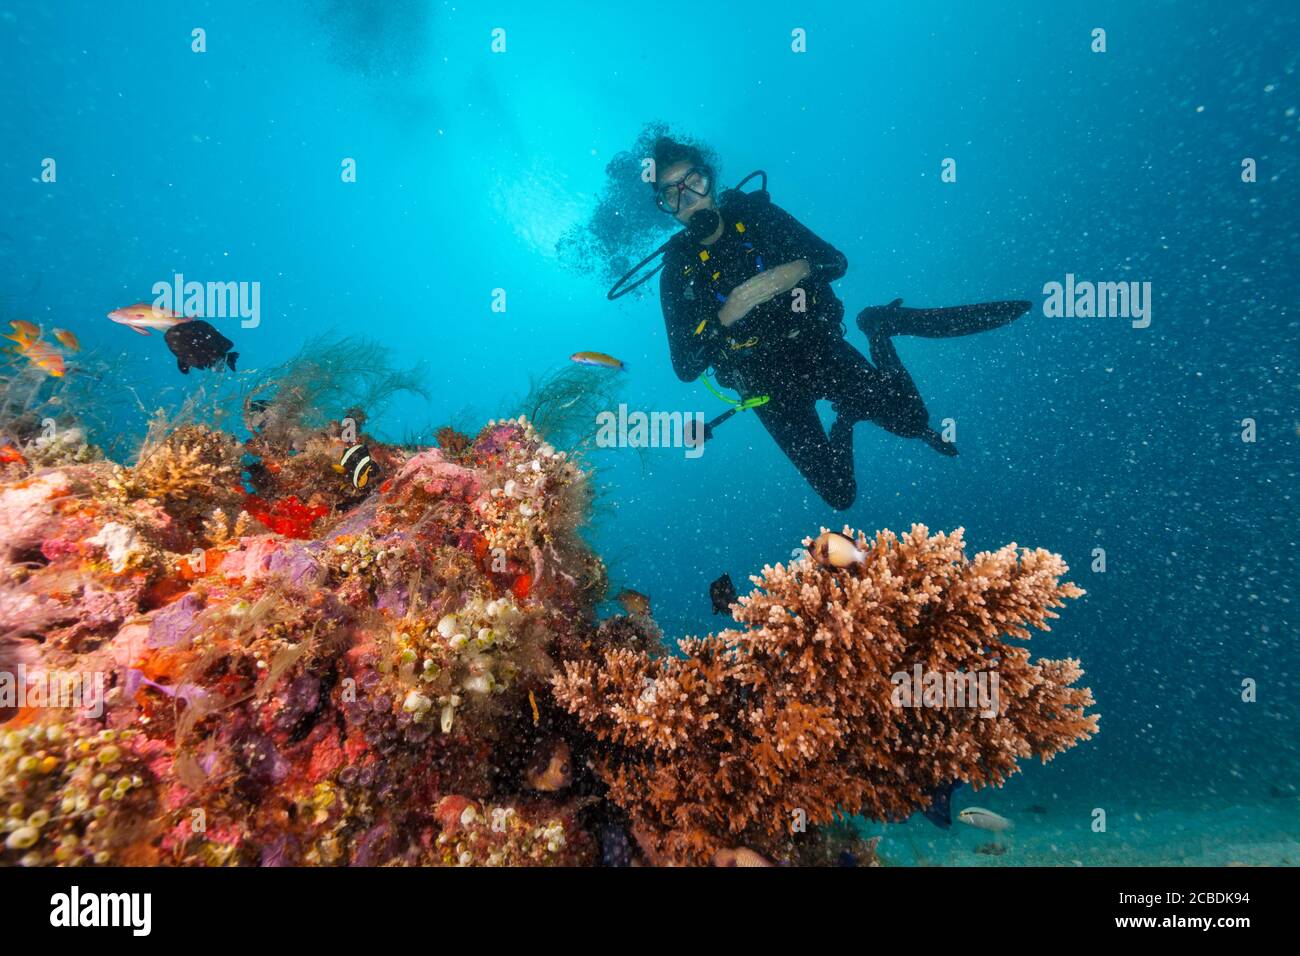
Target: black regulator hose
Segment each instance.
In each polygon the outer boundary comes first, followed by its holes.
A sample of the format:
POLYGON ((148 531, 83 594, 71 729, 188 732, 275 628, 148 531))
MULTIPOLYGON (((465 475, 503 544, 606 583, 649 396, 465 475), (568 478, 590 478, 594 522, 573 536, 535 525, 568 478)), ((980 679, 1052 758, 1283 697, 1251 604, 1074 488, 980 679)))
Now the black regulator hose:
MULTIPOLYGON (((656 267, 633 282, 627 284, 639 271, 663 253, 676 238, 675 236, 668 240, 639 262, 614 283, 607 293, 607 300, 613 301, 627 294, 642 285, 663 269, 664 263, 660 262, 656 267)), ((685 230, 688 236, 696 241, 706 237, 716 230, 719 220, 717 210, 701 210, 701 213, 712 213, 707 220, 698 213, 692 216, 685 230)), ((735 186, 723 193, 724 198, 729 194, 740 192, 744 186, 756 177, 761 177, 761 191, 767 192, 767 173, 763 170, 754 170, 735 186)))

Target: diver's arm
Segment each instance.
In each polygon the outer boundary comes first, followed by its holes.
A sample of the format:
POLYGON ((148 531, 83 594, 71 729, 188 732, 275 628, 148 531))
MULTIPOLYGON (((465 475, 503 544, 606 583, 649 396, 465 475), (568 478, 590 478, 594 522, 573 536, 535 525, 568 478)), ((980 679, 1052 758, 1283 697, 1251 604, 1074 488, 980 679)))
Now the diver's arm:
POLYGON ((807 263, 812 277, 825 282, 833 282, 842 277, 847 270, 847 259, 839 250, 819 237, 794 217, 773 203, 766 202, 757 209, 759 227, 763 230, 762 234, 776 239, 784 254, 781 258, 792 260, 804 259, 807 263))
POLYGON ((798 259, 767 270, 754 276, 732 290, 718 315, 719 321, 725 328, 744 318, 753 308, 793 289, 811 273, 810 263, 804 259, 798 259))
POLYGON ((674 371, 682 381, 694 381, 704 374, 710 364, 711 333, 695 334, 698 327, 711 317, 706 303, 687 300, 683 294, 684 290, 677 274, 680 270, 665 268, 661 274, 660 297, 674 371))

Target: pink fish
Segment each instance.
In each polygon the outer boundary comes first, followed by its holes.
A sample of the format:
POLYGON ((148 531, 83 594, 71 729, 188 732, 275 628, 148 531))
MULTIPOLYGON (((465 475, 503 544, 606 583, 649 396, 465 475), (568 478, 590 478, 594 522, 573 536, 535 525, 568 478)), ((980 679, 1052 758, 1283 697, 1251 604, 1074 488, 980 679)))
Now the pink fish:
POLYGON ((155 308, 151 303, 139 303, 118 309, 108 313, 108 317, 115 322, 126 325, 139 334, 150 335, 149 329, 164 331, 182 323, 190 321, 190 318, 177 314, 169 310, 155 308))

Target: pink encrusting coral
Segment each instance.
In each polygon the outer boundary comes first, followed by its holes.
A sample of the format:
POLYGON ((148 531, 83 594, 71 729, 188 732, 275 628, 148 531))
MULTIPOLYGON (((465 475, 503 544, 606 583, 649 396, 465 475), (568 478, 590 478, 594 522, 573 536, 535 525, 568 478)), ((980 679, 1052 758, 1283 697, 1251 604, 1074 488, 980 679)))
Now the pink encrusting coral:
MULTIPOLYGON (((863 862, 874 861, 874 845, 825 827, 793 842, 772 841, 757 816, 727 831, 723 816, 733 808, 709 762, 761 756, 787 773, 791 799, 806 791, 816 824, 828 821, 830 802, 895 811, 914 806, 913 790, 873 800, 896 772, 921 785, 933 776, 923 740, 938 740, 948 769, 975 780, 974 771, 950 756, 962 729, 897 738, 888 766, 839 760, 827 740, 849 738, 845 723, 864 713, 889 738, 890 714, 867 698, 886 678, 801 701, 784 666, 813 667, 783 650, 781 612, 827 615, 825 632, 847 638, 862 586, 825 580, 797 611, 788 601, 815 580, 767 576, 783 599, 747 598, 747 620, 772 635, 772 654, 743 663, 726 657, 733 636, 685 664, 649 658, 658 634, 651 622, 595 618, 607 585, 604 565, 579 536, 592 500, 589 474, 521 419, 499 421, 442 449, 394 447, 363 437, 380 471, 364 493, 329 466, 346 444, 332 427, 257 433, 245 441, 191 424, 154 439, 132 468, 104 460, 7 464, 0 495, 0 811, 0 864, 251 865, 566 865, 605 862, 746 862, 766 859, 741 842, 761 837, 763 853, 786 862, 822 862, 849 845, 863 862), (30 683, 80 678, 84 695, 59 707, 4 699, 5 677, 21 671, 30 683), (776 717, 805 729, 747 727, 735 721, 773 692, 776 717), (699 727, 672 702, 686 695, 722 695, 717 704, 699 702, 699 727), (681 794, 684 832, 674 830, 671 792, 681 794), (794 741, 802 756, 768 753, 794 741), (657 681, 659 704, 643 703, 657 681)), ((1074 711, 1086 701, 1054 691, 1074 678, 1049 663, 1003 693, 1054 701, 1075 717, 1058 728, 1042 713, 1019 752, 1052 752, 1087 728, 1074 711)), ((998 743, 988 783, 1010 773, 1017 729, 968 729, 998 743)), ((933 598, 933 586, 905 581, 891 589, 915 587, 915 612, 933 598)), ((758 786, 753 799, 783 810, 785 799, 758 786)), ((905 599, 870 603, 873 622, 905 599)), ((1009 718, 1044 709, 1012 702, 1009 718)), ((844 661, 863 665, 876 659, 853 650, 844 661)), ((817 672, 834 674, 833 661, 818 658, 817 672)))

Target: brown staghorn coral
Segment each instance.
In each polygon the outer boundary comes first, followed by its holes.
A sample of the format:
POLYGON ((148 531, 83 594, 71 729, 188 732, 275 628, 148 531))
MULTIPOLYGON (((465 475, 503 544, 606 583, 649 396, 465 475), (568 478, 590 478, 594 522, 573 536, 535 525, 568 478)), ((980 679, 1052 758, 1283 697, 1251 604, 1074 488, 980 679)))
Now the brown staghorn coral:
POLYGON ((1098 717, 1085 713, 1093 701, 1090 690, 1072 686, 1082 673, 1076 660, 1030 661, 1028 650, 1005 640, 1030 637, 1029 628, 1046 629, 1056 607, 1084 592, 1060 578, 1068 570, 1060 557, 1043 550, 1018 550, 1014 544, 967 559, 960 531, 932 536, 920 524, 899 539, 890 531, 856 539, 864 559, 844 569, 819 566, 807 555, 787 566, 765 567, 734 613, 747 628, 679 642, 684 657, 658 657, 628 649, 607 650, 600 661, 571 661, 553 683, 556 699, 608 746, 598 769, 648 852, 681 863, 706 863, 719 851, 742 843, 787 860, 798 853, 790 831, 831 822, 839 814, 863 814, 882 820, 898 819, 927 806, 934 791, 955 780, 979 787, 1001 784, 1025 757, 1048 758, 1095 733, 1098 717), (894 675, 911 675, 918 664, 925 674, 997 673, 996 717, 983 718, 974 706, 900 706, 894 675))

